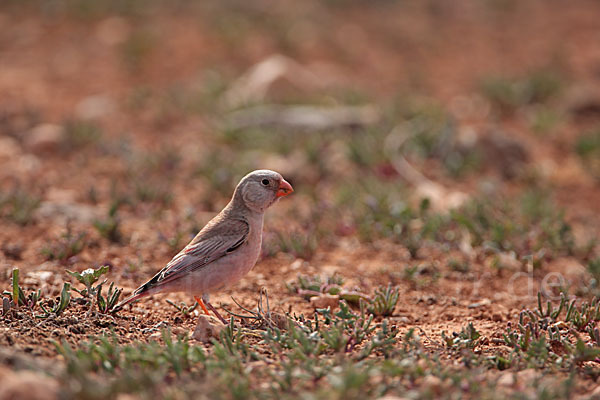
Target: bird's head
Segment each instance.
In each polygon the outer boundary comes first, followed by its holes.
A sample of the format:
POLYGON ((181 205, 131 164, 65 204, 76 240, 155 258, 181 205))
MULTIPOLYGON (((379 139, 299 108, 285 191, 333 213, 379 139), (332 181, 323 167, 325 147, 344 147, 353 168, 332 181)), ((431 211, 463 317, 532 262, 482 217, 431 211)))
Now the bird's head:
POLYGON ((235 189, 234 198, 235 201, 242 201, 245 206, 254 211, 259 212, 263 212, 276 201, 281 197, 283 197, 293 192, 293 188, 279 173, 269 170, 257 170, 250 173, 243 178, 235 189))

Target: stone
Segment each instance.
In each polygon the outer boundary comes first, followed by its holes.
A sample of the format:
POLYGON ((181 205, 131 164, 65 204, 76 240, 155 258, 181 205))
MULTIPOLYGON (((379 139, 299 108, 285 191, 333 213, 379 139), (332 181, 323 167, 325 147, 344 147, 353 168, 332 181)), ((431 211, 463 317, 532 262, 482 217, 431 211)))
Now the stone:
POLYGON ((43 374, 25 370, 4 376, 0 384, 0 400, 18 399, 41 400, 49 400, 58 398, 59 385, 56 381, 43 374))
POLYGON ((431 375, 427 375, 423 380, 423 385, 427 388, 433 392, 438 395, 441 394, 442 390, 442 380, 439 378, 435 376, 431 375))
POLYGON ((295 261, 290 264, 290 269, 293 271, 297 270, 301 268, 305 262, 301 259, 296 259, 295 261))
POLYGON ((595 118, 600 114, 600 97, 597 91, 596 92, 590 84, 582 84, 574 85, 564 94, 564 101, 565 107, 569 112, 574 114, 578 117, 595 118))
POLYGON ((511 387, 513 386, 515 382, 515 378, 513 373, 511 372, 507 372, 503 374, 502 374, 498 380, 496 385, 503 387, 511 387))
POLYGON ((120 393, 116 395, 116 400, 137 400, 143 398, 139 396, 134 394, 126 393, 120 393))
POLYGON ((510 133, 492 129, 484 132, 478 136, 477 147, 482 154, 486 166, 500 173, 507 180, 514 179, 518 176, 530 157, 529 152, 524 143, 515 139, 510 133))
POLYGON ((22 259, 22 255, 24 248, 23 244, 19 242, 20 243, 4 243, 1 247, 1 249, 5 256, 10 259, 15 260, 20 260, 22 259))
POLYGON ((75 114, 78 118, 86 120, 95 120, 100 119, 108 115, 114 111, 116 107, 112 99, 104 95, 93 95, 85 98, 79 102, 75 108, 75 114))
POLYGON ((339 299, 340 299, 338 295, 323 294, 319 296, 314 296, 310 298, 310 303, 312 307, 316 309, 325 308, 331 307, 329 308, 334 309, 339 306, 339 299))
POLYGON ((600 399, 600 385, 598 385, 590 394, 590 399, 600 399))
POLYGON ((541 375, 541 373, 532 368, 528 368, 517 373, 517 378, 520 384, 531 384, 535 380, 541 375))
POLYGON ((96 219, 102 216, 97 207, 93 207, 85 204, 62 202, 43 201, 36 211, 36 217, 43 219, 51 219, 58 223, 72 220, 85 223, 91 223, 96 219))
POLYGON ((546 268, 548 272, 547 274, 542 282, 542 288, 548 293, 553 293, 551 289, 553 288, 558 288, 567 284, 578 284, 586 280, 589 272, 587 268, 583 265, 575 257, 558 257, 548 262, 546 268))
POLYGON ((53 271, 38 270, 40 271, 34 271, 30 272, 25 275, 24 284, 34 286, 38 286, 45 287, 52 281, 54 281, 55 275, 53 271))
POLYGON ((124 17, 112 16, 101 21, 97 26, 95 34, 98 40, 105 45, 110 46, 117 45, 125 41, 130 33, 131 29, 129 22, 124 17))
POLYGON ((6 136, 4 137, 0 137, 0 160, 8 160, 13 158, 21 154, 21 148, 17 140, 11 137, 6 136))
POLYGON ((11 378, 14 374, 12 370, 4 365, 0 364, 0 383, 1 383, 7 378, 11 378))
POLYGON ((26 136, 25 143, 26 148, 35 153, 49 153, 58 150, 60 144, 64 138, 64 129, 60 125, 45 123, 32 128, 26 136))
POLYGON ((491 300, 487 298, 484 298, 478 302, 472 303, 468 305, 468 308, 471 309, 482 308, 491 305, 491 300))
POLYGON ((182 327, 175 327, 173 328, 172 329, 172 333, 175 337, 179 338, 186 337, 188 334, 188 330, 182 327))
POLYGON ((272 312, 270 316, 271 320, 279 330, 287 330, 289 325, 289 320, 287 316, 283 314, 275 312, 272 312))
POLYGON ((507 269, 513 271, 520 271, 522 264, 517 258, 515 252, 499 252, 491 261, 496 264, 496 268, 507 269))
POLYGON ((216 318, 212 316, 206 315, 199 315, 197 325, 192 336, 192 338, 201 342, 206 343, 210 343, 212 338, 218 339, 221 332, 227 327, 223 323, 216 318))

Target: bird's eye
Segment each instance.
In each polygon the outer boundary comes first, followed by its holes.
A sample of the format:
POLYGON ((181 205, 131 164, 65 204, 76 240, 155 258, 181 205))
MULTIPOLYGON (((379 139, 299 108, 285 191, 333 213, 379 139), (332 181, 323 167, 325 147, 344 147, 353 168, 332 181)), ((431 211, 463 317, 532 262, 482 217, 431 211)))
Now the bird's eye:
POLYGON ((269 184, 269 180, 268 179, 264 179, 260 182, 265 186, 267 186, 269 184))

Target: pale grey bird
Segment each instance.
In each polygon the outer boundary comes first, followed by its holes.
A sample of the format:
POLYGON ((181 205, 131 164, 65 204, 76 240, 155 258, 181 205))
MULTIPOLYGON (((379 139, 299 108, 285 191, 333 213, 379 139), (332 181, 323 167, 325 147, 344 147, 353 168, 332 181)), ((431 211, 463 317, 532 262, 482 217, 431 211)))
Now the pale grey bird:
POLYGON ((236 187, 231 200, 224 209, 207 224, 186 247, 181 250, 170 262, 151 279, 134 291, 132 295, 115 306, 116 311, 127 304, 153 294, 173 292, 185 292, 191 294, 208 315, 207 305, 221 321, 226 322, 210 303, 208 297, 210 293, 228 286, 238 281, 252 269, 257 262, 261 249, 264 212, 280 198, 293 192, 293 188, 279 173, 268 170, 256 170, 245 176, 236 187))

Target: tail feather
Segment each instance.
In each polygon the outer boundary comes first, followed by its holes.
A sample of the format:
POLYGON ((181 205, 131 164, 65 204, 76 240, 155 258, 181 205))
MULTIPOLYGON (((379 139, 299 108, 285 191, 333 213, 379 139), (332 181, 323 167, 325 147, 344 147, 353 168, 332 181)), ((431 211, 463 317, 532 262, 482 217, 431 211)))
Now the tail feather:
POLYGON ((115 312, 120 310, 125 306, 140 299, 148 296, 152 294, 153 292, 147 289, 143 286, 134 291, 132 295, 127 298, 123 300, 113 307, 112 312, 115 312))
POLYGON ((162 270, 161 270, 152 278, 150 280, 139 287, 133 292, 131 296, 125 299, 115 306, 113 307, 112 312, 120 311, 124 306, 140 299, 151 295, 157 292, 156 288, 158 280, 161 274, 162 270))

